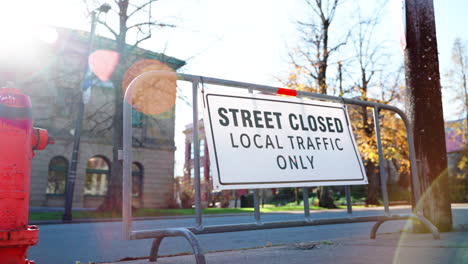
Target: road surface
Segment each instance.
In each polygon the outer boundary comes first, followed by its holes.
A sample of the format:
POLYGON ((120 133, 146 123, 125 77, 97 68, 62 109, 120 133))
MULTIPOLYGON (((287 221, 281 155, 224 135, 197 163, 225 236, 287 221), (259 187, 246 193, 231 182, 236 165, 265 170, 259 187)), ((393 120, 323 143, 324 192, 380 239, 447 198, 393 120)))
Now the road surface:
MULTIPOLYGON (((126 241, 122 239, 121 222, 101 222, 95 223, 45 225, 40 226, 40 235, 38 245, 30 248, 28 258, 34 260, 38 263, 57 264, 74 263, 81 260, 81 263, 113 261, 128 257, 139 257, 148 256, 152 240, 142 240, 126 241)), ((288 228, 203 235, 197 236, 204 252, 259 247, 272 244, 274 245, 308 241, 321 241, 331 239, 368 236, 374 222, 366 223, 343 224, 288 228)), ((135 230, 152 229, 170 227, 186 227, 193 226, 196 221, 192 218, 179 218, 177 219, 170 219, 135 221, 133 225, 135 230)), ((160 249, 160 255, 164 255, 191 252, 191 247, 184 238, 165 238, 160 249)), ((253 215, 247 216, 214 217, 204 217, 204 225, 214 225, 248 223, 253 223, 253 215)), ((262 222, 293 220, 303 219, 303 215, 295 213, 262 214, 262 222)), ((464 205, 453 208, 455 227, 463 226, 468 227, 468 205, 464 205)), ((379 233, 390 232, 396 232, 404 227, 404 221, 386 222, 379 230, 379 233)), ((338 211, 312 212, 312 218, 318 218, 345 217, 347 213, 343 210, 338 211)), ((367 209, 365 210, 355 210, 355 216, 384 214, 381 209, 367 209)), ((391 213, 407 213, 409 209, 394 209, 391 213)))

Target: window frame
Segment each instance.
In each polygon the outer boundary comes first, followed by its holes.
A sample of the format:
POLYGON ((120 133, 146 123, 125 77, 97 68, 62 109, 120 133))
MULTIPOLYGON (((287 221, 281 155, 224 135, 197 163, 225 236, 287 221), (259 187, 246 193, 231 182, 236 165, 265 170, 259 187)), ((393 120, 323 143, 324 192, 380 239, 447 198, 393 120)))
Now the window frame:
POLYGON ((84 196, 97 197, 103 197, 107 195, 108 193, 110 180, 111 164, 109 160, 105 156, 99 155, 95 155, 88 159, 85 172, 85 180, 83 188, 83 194, 84 196), (106 187, 106 191, 102 194, 100 194, 100 190, 96 187, 97 193, 98 194, 86 193, 87 192, 86 187, 87 189, 88 174, 93 175, 105 175, 106 187), (108 170, 100 169, 90 168, 89 169, 88 164, 92 158, 99 158, 103 160, 107 166, 108 170))
POLYGON ((68 175, 69 163, 67 159, 65 157, 61 156, 54 156, 49 162, 48 169, 48 173, 46 191, 46 195, 49 196, 64 196, 66 192, 66 187, 68 175), (62 172, 64 173, 64 177, 63 182, 64 180, 63 189, 63 193, 56 193, 58 192, 50 193, 48 192, 50 180, 51 175, 49 174, 52 172, 62 172), (52 162, 56 160, 60 160, 64 162, 65 163, 65 167, 61 166, 53 166, 52 162))

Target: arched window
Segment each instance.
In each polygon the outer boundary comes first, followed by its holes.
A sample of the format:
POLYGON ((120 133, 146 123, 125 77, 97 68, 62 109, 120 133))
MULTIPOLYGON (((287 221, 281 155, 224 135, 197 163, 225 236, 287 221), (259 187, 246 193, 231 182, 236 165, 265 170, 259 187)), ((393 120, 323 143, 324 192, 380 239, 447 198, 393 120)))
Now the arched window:
POLYGON ((87 163, 85 184, 84 189, 84 194, 89 195, 102 196, 107 194, 110 169, 107 159, 101 156, 95 156, 90 158, 87 163))
POLYGON ((143 167, 140 163, 136 162, 133 162, 132 165, 132 193, 133 197, 140 197, 142 193, 143 177, 143 167))
POLYGON ((49 164, 48 176, 48 180, 46 193, 52 195, 62 195, 65 193, 65 189, 68 170, 68 161, 64 157, 58 156, 53 158, 52 158, 49 164))

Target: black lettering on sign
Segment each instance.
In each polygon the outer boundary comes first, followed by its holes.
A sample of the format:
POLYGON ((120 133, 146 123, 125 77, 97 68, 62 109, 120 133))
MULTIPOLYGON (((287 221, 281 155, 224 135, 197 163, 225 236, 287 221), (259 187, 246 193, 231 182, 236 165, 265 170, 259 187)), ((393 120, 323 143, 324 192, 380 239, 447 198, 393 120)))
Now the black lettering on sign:
POLYGON ((335 144, 338 150, 342 151, 344 149, 338 145, 338 142, 341 140, 338 138, 336 139, 335 140, 335 144))
POLYGON ((277 164, 280 169, 285 170, 287 166, 285 158, 281 155, 278 155, 277 158, 277 164))
POLYGON ((323 132, 327 131, 326 130, 326 126, 324 122, 325 122, 325 121, 324 117, 320 116, 318 118, 319 126, 319 130, 323 132))
POLYGON ((264 148, 269 148, 269 146, 274 149, 275 148, 273 143, 269 135, 267 135, 266 138, 266 147, 264 148))
POLYGON ((338 133, 342 133, 343 131, 343 126, 341 120, 338 118, 334 118, 335 126, 338 133))
POLYGON ((249 148, 251 144, 251 142, 249 136, 246 134, 241 134, 240 139, 241 145, 245 148, 249 148))
POLYGON ((272 113, 267 111, 264 112, 265 126, 266 128, 270 128, 271 129, 275 127, 269 122, 271 122, 274 120, 270 117, 272 114, 272 113))
POLYGON ((237 113, 240 111, 237 109, 229 109, 229 112, 233 113, 232 114, 234 125, 235 126, 237 127, 238 126, 237 115, 237 113))
POLYGON ((261 113, 263 112, 256 110, 254 111, 253 111, 255 126, 257 128, 262 128, 264 127, 262 123, 261 124, 262 120, 261 113))
POLYGON ((335 132, 335 130, 333 128, 332 118, 330 117, 326 117, 326 121, 329 133, 330 132, 335 132))
POLYGON ((275 137, 276 139, 277 147, 278 149, 282 149, 284 148, 280 145, 277 134, 275 137))
MULTIPOLYGON (((224 114, 227 114, 227 110, 224 108, 219 108, 218 111, 218 115, 222 118, 219 121, 222 126, 228 126, 229 124, 229 120, 227 116, 224 114)), ((232 134, 231 137, 232 139, 232 134)))
POLYGON ((313 156, 308 157, 310 156, 306 156, 310 164, 312 169, 314 169, 313 160, 313 156))
POLYGON ((258 137, 262 137, 258 134, 255 134, 253 137, 253 141, 255 146, 258 148, 263 148, 263 146, 258 144, 257 139, 258 137))
POLYGON ((246 127, 247 127, 247 122, 249 127, 253 127, 251 117, 251 113, 247 110, 241 110, 242 122, 243 126, 246 127))
POLYGON ((313 148, 311 149, 315 150, 315 146, 314 146, 311 138, 309 137, 307 137, 307 149, 313 148))
POLYGON ((233 135, 234 134, 230 133, 231 144, 233 148, 238 148, 239 146, 234 143, 233 135))
POLYGON ((304 122, 303 117, 302 115, 299 115, 300 122, 301 128, 303 131, 308 131, 309 129, 305 126, 304 122))
POLYGON ((279 112, 273 112, 273 114, 276 118, 278 127, 278 129, 282 129, 280 116, 283 115, 279 112))
POLYGON ((291 136, 286 136, 289 138, 291 146, 291 149, 295 149, 294 148, 293 138, 295 137, 291 136))
POLYGON ((297 120, 297 119, 296 115, 291 113, 290 115, 289 113, 289 120, 290 126, 293 130, 297 130, 299 129, 299 125, 295 124, 292 123, 294 122, 293 119, 297 120))
POLYGON ((308 121, 309 127, 311 131, 317 131, 317 124, 314 116, 310 115, 309 115, 307 119, 308 119, 308 121))
POLYGON ((300 149, 305 149, 303 142, 303 138, 298 136, 295 138, 297 138, 297 142, 299 150, 300 149))
POLYGON ((288 155, 287 157, 281 156, 283 155, 278 155, 276 159, 277 164, 278 168, 282 169, 283 170, 288 169, 286 168, 293 170, 301 170, 314 169, 314 156, 288 155))
POLYGON ((296 156, 291 157, 290 155, 289 157, 289 161, 291 169, 295 168, 298 169, 298 165, 297 161, 296 156))

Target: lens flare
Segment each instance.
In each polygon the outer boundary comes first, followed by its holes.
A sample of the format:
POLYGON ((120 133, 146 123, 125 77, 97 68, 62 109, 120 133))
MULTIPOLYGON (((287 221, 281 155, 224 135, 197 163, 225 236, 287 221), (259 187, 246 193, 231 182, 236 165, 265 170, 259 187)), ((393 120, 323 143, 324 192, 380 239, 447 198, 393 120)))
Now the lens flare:
POLYGON ((177 77, 171 68, 159 61, 147 59, 139 61, 132 65, 127 71, 124 76, 122 87, 124 95, 131 82, 131 93, 127 100, 134 108, 143 113, 149 115, 154 115, 163 113, 173 108, 176 98, 176 85, 177 77), (141 75, 141 74, 146 73, 148 74, 141 75))
POLYGON ((94 52, 89 56, 89 64, 90 68, 95 75, 102 81, 108 81, 112 75, 115 69, 118 64, 120 56, 117 52, 109 50, 98 50, 94 52))

